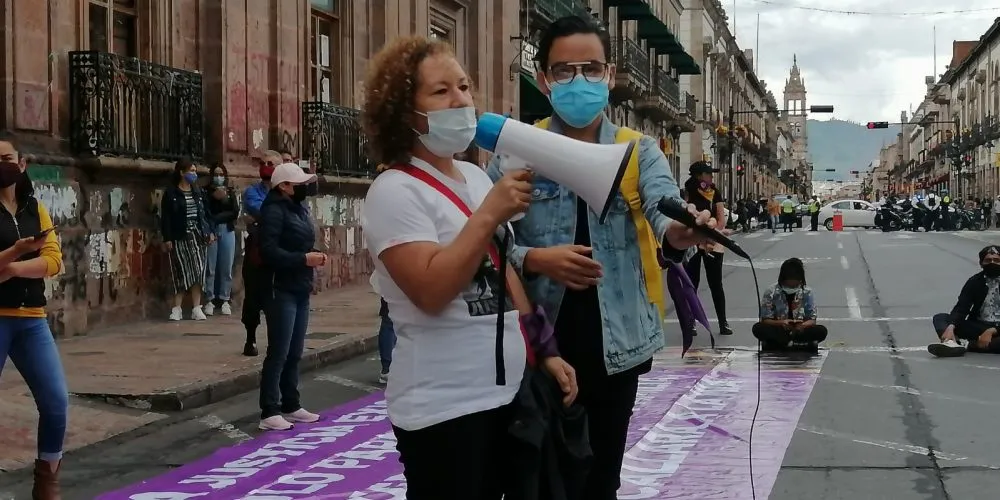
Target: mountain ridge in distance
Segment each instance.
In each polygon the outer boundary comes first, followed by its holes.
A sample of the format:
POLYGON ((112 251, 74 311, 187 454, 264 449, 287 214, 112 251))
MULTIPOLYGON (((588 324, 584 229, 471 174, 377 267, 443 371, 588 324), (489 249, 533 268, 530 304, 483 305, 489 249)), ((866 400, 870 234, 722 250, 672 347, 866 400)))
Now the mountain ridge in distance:
POLYGON ((808 143, 808 154, 814 167, 813 180, 819 181, 832 180, 852 180, 856 178, 849 172, 855 170, 864 172, 877 157, 882 146, 896 141, 900 129, 898 125, 891 125, 886 129, 867 129, 864 123, 836 119, 826 120, 818 120, 808 119, 807 123, 808 143), (834 169, 834 172, 826 172, 827 169, 834 169))

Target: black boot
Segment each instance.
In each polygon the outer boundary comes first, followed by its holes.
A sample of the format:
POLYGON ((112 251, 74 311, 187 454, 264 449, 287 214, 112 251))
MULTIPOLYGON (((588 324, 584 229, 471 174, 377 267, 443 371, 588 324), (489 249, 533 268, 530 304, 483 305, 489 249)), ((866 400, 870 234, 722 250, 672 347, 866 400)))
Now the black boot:
POLYGON ((720 335, 727 336, 733 335, 735 333, 730 326, 727 321, 720 321, 720 335))

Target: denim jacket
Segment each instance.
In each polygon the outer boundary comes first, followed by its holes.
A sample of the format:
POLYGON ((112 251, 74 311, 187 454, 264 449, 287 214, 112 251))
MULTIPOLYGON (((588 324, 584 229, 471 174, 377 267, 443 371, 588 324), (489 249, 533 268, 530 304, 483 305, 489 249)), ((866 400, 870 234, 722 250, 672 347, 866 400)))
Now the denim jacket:
MULTIPOLYGON (((764 319, 788 319, 789 306, 785 294, 777 284, 766 291, 761 300, 760 311, 760 317, 764 319)), ((798 304, 793 313, 794 319, 802 321, 817 319, 817 311, 811 287, 803 286, 795 295, 792 301, 798 304)))
MULTIPOLYGON (((628 205, 621 194, 617 192, 604 225, 598 224, 598 215, 588 210, 593 258, 603 266, 604 276, 597 285, 604 336, 605 365, 609 374, 625 371, 646 361, 665 344, 661 314, 648 299, 634 224, 631 218, 628 205)), ((531 249, 574 244, 577 219, 577 196, 566 187, 537 175, 534 179, 531 205, 524 218, 513 223, 516 243, 510 253, 511 262, 523 274, 527 291, 534 303, 543 307, 553 323, 558 316, 565 289, 563 285, 544 276, 525 273, 523 267, 525 254, 531 249)), ((639 146, 639 189, 644 211, 658 239, 662 241, 670 221, 656 209, 657 202, 664 197, 679 198, 679 189, 672 175, 668 161, 654 139, 644 135, 639 146)), ((614 144, 618 128, 605 115, 599 133, 599 143, 614 144)), ((502 176, 501 159, 495 155, 487 168, 488 173, 495 181, 502 176)), ((561 133, 558 121, 552 120, 548 129, 553 132, 561 133)))

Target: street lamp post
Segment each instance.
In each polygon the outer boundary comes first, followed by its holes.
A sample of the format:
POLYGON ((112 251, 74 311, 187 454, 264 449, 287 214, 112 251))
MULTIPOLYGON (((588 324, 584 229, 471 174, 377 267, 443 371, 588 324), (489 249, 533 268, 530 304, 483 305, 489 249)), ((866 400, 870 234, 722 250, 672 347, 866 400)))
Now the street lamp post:
MULTIPOLYGON (((767 111, 757 110, 744 110, 736 111, 731 102, 728 109, 727 122, 727 140, 729 144, 730 150, 727 175, 728 178, 727 195, 731 211, 733 206, 735 168, 733 160, 735 156, 735 136, 734 125, 735 115, 740 114, 757 114, 767 111)), ((833 113, 835 108, 831 105, 813 105, 809 107, 809 113, 833 113)), ((785 109, 780 110, 766 110, 769 111, 776 111, 780 113, 787 113, 791 110, 785 109)), ((793 186, 793 190, 798 188, 798 182, 796 181, 793 186)))

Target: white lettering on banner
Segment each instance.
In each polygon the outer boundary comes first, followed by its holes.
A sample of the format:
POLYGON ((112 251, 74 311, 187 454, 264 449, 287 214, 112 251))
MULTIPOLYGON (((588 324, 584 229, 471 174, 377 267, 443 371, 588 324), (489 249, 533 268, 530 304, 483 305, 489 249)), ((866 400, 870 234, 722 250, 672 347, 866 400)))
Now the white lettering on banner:
MULTIPOLYGON (((332 470, 361 469, 370 467, 372 462, 382 461, 389 456, 394 456, 396 441, 393 432, 384 433, 354 447, 336 454, 310 466, 303 472, 284 476, 276 482, 251 492, 243 498, 247 500, 290 500, 295 497, 287 495, 313 495, 330 484, 344 480, 345 476, 338 474, 319 474, 320 469, 332 470), (310 487, 305 489, 293 489, 286 486, 296 484, 288 478, 315 476, 340 477, 326 482, 308 483, 310 487)), ((382 489, 392 490, 392 485, 386 485, 382 489)), ((402 489, 405 493, 405 484, 402 489)))
POLYGON ((153 493, 141 493, 129 496, 130 500, 184 500, 192 498, 202 497, 210 493, 198 493, 194 494, 175 492, 155 492, 153 493))
POLYGON ((398 474, 386 479, 385 481, 373 485, 365 490, 352 493, 347 500, 405 500, 406 490, 406 482, 403 474, 398 474))
POLYGON ((653 499, 661 496, 660 488, 680 468, 690 451, 696 447, 704 435, 712 426, 711 422, 728 408, 742 388, 743 380, 722 378, 718 372, 713 370, 696 384, 673 405, 659 422, 652 427, 625 455, 621 475, 624 490, 618 494, 621 500, 653 499))
POLYGON ((256 490, 244 498, 258 500, 275 498, 290 499, 293 498, 285 495, 311 495, 322 489, 329 484, 341 481, 346 477, 339 474, 326 474, 311 472, 303 472, 283 476, 275 483, 271 485, 266 489, 256 490), (271 495, 284 495, 279 497, 273 497, 269 496, 261 497, 260 494, 271 495), (288 486, 293 487, 305 486, 305 488, 289 489, 288 486))

